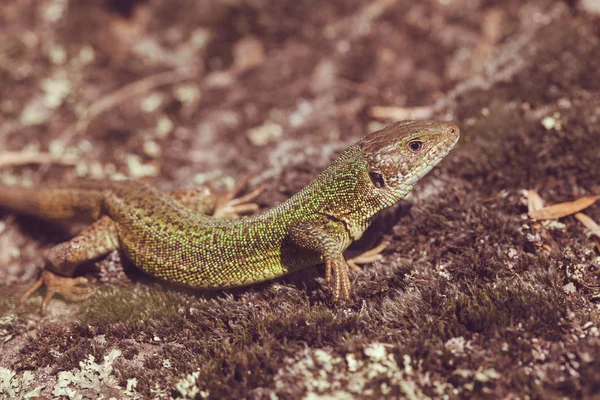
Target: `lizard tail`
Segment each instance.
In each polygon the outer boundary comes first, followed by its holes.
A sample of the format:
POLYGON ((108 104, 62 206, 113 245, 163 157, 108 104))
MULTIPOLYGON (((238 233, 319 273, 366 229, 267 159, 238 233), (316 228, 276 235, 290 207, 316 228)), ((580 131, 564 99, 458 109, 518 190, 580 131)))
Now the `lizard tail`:
POLYGON ((50 220, 94 220, 99 218, 102 211, 104 195, 103 190, 85 188, 51 187, 31 188, 0 185, 0 208, 5 208, 20 213, 34 216, 50 220))

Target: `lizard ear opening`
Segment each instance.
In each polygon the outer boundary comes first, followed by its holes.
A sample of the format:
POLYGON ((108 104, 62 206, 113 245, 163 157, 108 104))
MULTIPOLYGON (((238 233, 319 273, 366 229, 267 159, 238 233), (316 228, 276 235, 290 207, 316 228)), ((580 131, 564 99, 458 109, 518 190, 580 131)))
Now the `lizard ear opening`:
POLYGON ((378 188, 381 188, 385 186, 385 182, 382 175, 376 172, 369 172, 369 176, 374 186, 378 188))

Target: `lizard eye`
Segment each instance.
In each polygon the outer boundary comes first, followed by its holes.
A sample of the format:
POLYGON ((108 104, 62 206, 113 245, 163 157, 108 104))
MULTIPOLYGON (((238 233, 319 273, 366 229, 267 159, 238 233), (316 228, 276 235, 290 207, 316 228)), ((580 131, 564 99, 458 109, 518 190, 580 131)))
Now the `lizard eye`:
POLYGON ((416 153, 420 152, 423 148, 424 143, 422 141, 414 140, 415 141, 410 141, 408 144, 408 149, 412 152, 416 153))
POLYGON ((385 184, 384 180, 382 175, 376 172, 370 172, 369 175, 370 178, 375 187, 380 188, 381 188, 386 185, 385 184))

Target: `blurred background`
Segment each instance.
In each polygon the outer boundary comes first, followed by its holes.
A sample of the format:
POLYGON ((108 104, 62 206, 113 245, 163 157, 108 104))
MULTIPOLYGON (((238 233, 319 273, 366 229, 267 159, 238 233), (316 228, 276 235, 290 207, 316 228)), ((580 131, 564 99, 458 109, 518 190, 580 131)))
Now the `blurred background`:
MULTIPOLYGON (((53 160, 56 164, 75 164, 58 173, 62 178, 124 176, 135 178, 163 176, 166 180, 217 180, 248 171, 263 172, 265 158, 274 157, 273 144, 287 139, 315 141, 327 145, 342 141, 338 148, 388 122, 408 118, 457 118, 455 103, 465 92, 486 88, 498 81, 508 80, 524 68, 548 68, 528 61, 523 50, 537 30, 566 13, 595 12, 594 2, 538 2, 434 1, 419 3, 390 0, 333 2, 309 1, 220 0, 184 1, 113 0, 99 1, 47 1, 7 0, 2 3, 0 65, 1 83, 0 118, 0 149, 41 153, 38 160, 29 152, 21 160, 5 159, 3 165, 53 160)), ((33 170, 25 170, 19 179, 32 179, 33 170)), ((11 180, 4 168, 2 181, 11 180)), ((295 153, 286 148, 287 158, 295 153)))
MULTIPOLYGON (((144 180, 167 190, 208 183, 226 189, 247 173, 255 173, 251 185, 266 184, 258 203, 264 208, 281 202, 304 186, 340 152, 363 136, 398 119, 451 119, 461 126, 461 141, 453 152, 414 191, 400 209, 404 218, 386 219, 389 245, 384 261, 353 275, 354 300, 343 309, 331 307, 318 282, 323 268, 233 293, 206 295, 173 291, 148 282, 106 285, 85 305, 56 301, 47 318, 38 317, 38 303, 19 305, 15 300, 40 271, 42 251, 70 236, 50 225, 0 212, 0 284, 7 289, 0 301, 0 396, 99 396, 131 398, 411 398, 595 398, 600 391, 599 332, 600 239, 572 217, 545 223, 531 220, 527 215, 532 190, 548 205, 600 194, 600 5, 599 1, 369 0, 326 1, 314 0, 2 0, 0 7, 0 183, 24 185, 95 178, 144 180)), ((120 264, 117 254, 94 266, 105 273, 120 264)), ((600 221, 597 204, 585 212, 594 221, 600 221)))

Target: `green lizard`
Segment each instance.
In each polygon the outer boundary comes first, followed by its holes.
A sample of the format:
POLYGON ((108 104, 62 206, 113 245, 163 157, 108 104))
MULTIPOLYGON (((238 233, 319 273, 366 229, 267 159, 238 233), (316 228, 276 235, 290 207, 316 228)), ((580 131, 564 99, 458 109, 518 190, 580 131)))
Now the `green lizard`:
POLYGON ((72 300, 88 297, 93 292, 86 277, 72 278, 78 265, 118 249, 138 267, 149 274, 166 281, 196 288, 230 288, 270 280, 318 263, 326 263, 325 280, 329 286, 332 282, 333 301, 350 296, 349 265, 375 260, 384 245, 347 262, 342 253, 352 242, 359 239, 377 213, 404 198, 418 181, 449 153, 459 139, 459 129, 455 124, 432 121, 402 121, 372 133, 347 149, 315 179, 299 192, 284 202, 261 213, 237 219, 215 218, 203 214, 215 213, 219 216, 253 210, 258 206, 250 202, 259 193, 260 189, 237 199, 237 189, 219 202, 212 193, 203 191, 187 191, 168 194, 146 184, 130 181, 84 181, 73 184, 31 188, 0 186, 0 206, 19 212, 51 220, 66 220, 84 217, 95 222, 71 240, 53 247, 47 254, 47 266, 40 278, 24 296, 28 297, 43 284, 47 287, 43 310, 56 292, 72 300))

